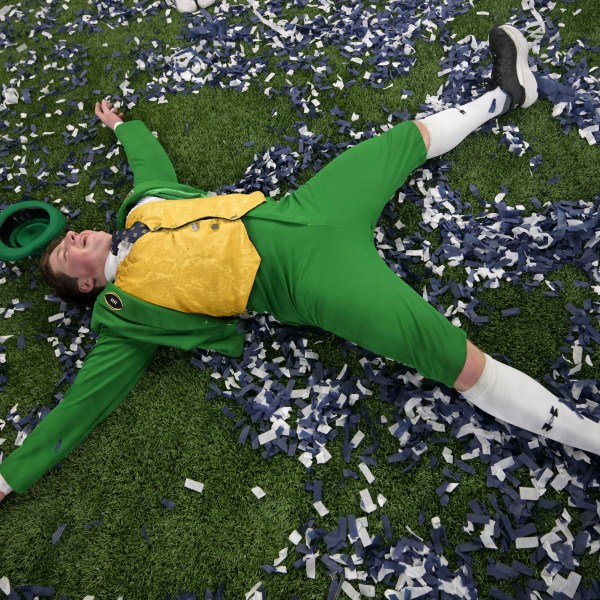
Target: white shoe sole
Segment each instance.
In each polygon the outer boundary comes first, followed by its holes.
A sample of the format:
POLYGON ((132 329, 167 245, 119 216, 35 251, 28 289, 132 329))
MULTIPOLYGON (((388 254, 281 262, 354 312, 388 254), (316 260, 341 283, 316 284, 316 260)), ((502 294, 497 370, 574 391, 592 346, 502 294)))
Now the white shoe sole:
POLYGON ((503 25, 499 27, 506 33, 507 33, 517 48, 517 62, 516 66, 518 79, 525 91, 525 99, 521 107, 526 108, 532 105, 538 99, 537 82, 529 66, 528 59, 528 45, 526 40, 522 33, 514 27, 509 25, 503 25))

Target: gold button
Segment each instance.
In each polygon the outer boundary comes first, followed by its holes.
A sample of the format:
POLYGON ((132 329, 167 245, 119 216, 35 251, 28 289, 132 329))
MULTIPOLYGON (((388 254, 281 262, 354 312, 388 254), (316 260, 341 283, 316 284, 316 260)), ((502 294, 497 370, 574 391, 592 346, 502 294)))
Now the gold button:
POLYGON ((198 223, 194 222, 191 226, 192 231, 196 231, 200 228, 199 227, 198 223))
POLYGON ((211 227, 213 230, 217 230, 219 229, 219 225, 217 223, 213 223, 211 226, 211 227))

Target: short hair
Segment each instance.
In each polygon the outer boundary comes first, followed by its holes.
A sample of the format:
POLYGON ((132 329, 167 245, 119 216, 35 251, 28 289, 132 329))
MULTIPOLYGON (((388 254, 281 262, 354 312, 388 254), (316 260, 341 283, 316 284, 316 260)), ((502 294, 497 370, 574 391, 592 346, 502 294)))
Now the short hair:
POLYGON ((63 300, 74 303, 91 306, 103 288, 101 287, 96 287, 89 292, 80 292, 76 278, 70 277, 64 274, 55 273, 50 266, 50 256, 54 250, 63 241, 64 235, 51 241, 44 252, 40 260, 39 269, 40 274, 45 283, 55 291, 63 300))

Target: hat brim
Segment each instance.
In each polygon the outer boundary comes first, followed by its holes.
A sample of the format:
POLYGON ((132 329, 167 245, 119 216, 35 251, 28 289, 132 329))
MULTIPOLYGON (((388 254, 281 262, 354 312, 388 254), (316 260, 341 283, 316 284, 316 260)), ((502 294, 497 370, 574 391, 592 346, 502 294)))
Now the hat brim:
POLYGON ((43 202, 33 200, 29 200, 10 205, 0 212, 0 260, 7 261, 13 261, 42 254, 45 249, 52 240, 59 236, 66 223, 64 215, 53 206, 43 202))

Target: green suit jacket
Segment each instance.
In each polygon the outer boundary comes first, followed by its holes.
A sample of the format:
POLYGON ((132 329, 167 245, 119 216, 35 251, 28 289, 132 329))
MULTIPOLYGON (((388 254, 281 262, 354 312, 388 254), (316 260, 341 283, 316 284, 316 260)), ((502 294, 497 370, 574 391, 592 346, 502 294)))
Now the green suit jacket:
MULTIPOLYGON (((149 304, 129 295, 112 284, 108 284, 95 303, 92 316, 92 327, 99 335, 99 339, 87 357, 73 384, 63 399, 38 425, 19 448, 15 449, 0 466, 0 473, 16 493, 23 493, 85 438, 91 430, 115 410, 142 374, 160 345, 166 345, 184 349, 199 347, 215 350, 229 356, 239 356, 243 351, 244 333, 238 319, 224 319, 180 312, 149 304), (116 310, 107 303, 107 294, 118 294, 123 307, 116 310)), ((141 121, 132 121, 118 126, 114 131, 125 149, 134 178, 134 191, 125 199, 118 213, 117 226, 123 228, 129 211, 143 196, 152 195, 167 199, 177 199, 207 196, 206 192, 178 183, 173 165, 161 145, 141 121)))

